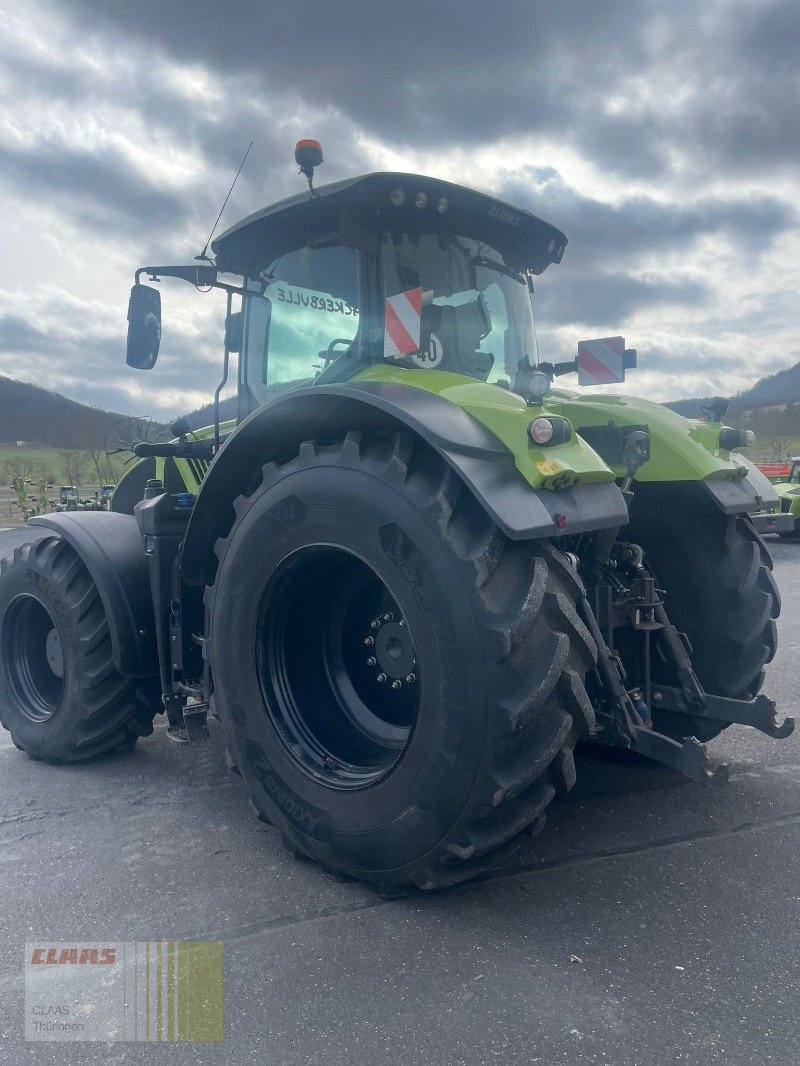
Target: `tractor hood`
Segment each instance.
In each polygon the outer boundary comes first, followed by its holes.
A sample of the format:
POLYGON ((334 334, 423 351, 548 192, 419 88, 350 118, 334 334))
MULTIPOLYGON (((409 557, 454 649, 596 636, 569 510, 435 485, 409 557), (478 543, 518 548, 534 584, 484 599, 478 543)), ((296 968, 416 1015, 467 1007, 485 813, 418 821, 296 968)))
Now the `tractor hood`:
POLYGON ((560 262, 567 240, 560 230, 530 213, 482 193, 445 181, 411 174, 387 172, 371 174, 320 187, 313 196, 307 192, 285 199, 253 214, 226 231, 212 243, 218 270, 252 276, 258 274, 269 262, 304 243, 333 240, 368 251, 377 251, 380 233, 388 227, 432 232, 444 227, 452 233, 482 240, 499 251, 514 269, 540 274, 549 264, 560 262))

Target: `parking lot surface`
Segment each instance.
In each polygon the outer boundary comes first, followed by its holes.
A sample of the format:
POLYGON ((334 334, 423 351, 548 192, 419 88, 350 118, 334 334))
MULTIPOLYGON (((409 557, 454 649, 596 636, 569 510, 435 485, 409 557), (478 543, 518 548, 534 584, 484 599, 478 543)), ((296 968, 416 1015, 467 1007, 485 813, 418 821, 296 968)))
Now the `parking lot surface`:
MULTIPOLYGON (((56 768, 29 760, 0 732, 0 988, 0 1061, 7 1063, 169 1062, 174 1063, 544 1063, 674 1064, 679 1063, 795 1063, 800 1060, 798 1010, 800 943, 800 750, 797 735, 781 743, 736 726, 709 746, 713 758, 730 763, 729 785, 707 791, 643 760, 582 752, 577 760, 579 781, 570 795, 551 808, 547 829, 486 880, 436 895, 387 902, 357 883, 340 883, 285 853, 275 830, 253 818, 241 780, 226 773, 219 725, 213 721, 211 744, 188 748, 171 745, 161 725, 130 754, 84 766, 56 768), (223 1045, 25 1044, 23 1037, 23 950, 25 941, 156 940, 164 938, 225 941, 225 1037, 223 1045)), ((800 665, 800 545, 770 542, 783 601, 778 656, 769 669, 766 689, 785 714, 797 712, 800 665)), ((0 533, 0 553, 21 534, 0 533)))

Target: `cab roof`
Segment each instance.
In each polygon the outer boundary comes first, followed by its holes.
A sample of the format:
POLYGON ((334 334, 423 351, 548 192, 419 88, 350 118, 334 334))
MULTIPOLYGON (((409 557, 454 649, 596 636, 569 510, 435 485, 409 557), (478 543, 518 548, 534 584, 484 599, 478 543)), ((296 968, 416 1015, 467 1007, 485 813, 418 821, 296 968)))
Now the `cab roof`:
POLYGON ((477 191, 435 178, 397 172, 377 172, 320 187, 313 196, 307 191, 280 201, 254 213, 227 230, 212 243, 218 270, 253 276, 261 271, 269 262, 303 245, 331 240, 367 250, 376 250, 381 232, 388 228, 435 230, 445 227, 455 235, 478 238, 498 250, 513 269, 540 274, 548 265, 560 262, 567 240, 562 231, 529 212, 477 191), (389 194, 398 189, 406 196, 400 207, 391 202, 389 194), (424 207, 418 208, 415 201, 421 192, 428 198, 424 207), (437 205, 446 199, 446 210, 442 213, 437 205))

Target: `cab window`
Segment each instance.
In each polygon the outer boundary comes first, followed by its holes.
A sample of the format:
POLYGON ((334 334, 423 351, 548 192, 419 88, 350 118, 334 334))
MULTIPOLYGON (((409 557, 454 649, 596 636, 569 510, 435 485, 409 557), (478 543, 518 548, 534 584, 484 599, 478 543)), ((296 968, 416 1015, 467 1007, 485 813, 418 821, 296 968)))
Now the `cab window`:
POLYGON ((258 290, 245 298, 244 379, 257 402, 262 403, 281 390, 308 384, 335 359, 355 353, 359 322, 357 287, 357 258, 354 250, 340 245, 307 247, 291 252, 270 264, 259 279, 251 280, 247 288, 258 290))

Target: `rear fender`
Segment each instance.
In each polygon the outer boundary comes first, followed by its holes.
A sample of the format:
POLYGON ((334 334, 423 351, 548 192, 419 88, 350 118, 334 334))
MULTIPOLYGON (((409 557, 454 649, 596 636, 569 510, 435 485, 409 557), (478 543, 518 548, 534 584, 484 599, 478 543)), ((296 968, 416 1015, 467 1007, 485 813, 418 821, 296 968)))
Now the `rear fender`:
POLYGON ((233 503, 239 495, 250 495, 260 483, 263 464, 273 461, 280 464, 292 458, 303 440, 335 441, 348 431, 384 429, 413 432, 434 449, 455 470, 487 512, 510 539, 518 540, 559 536, 558 515, 565 534, 622 526, 628 519, 623 497, 613 481, 554 490, 534 490, 518 471, 512 453, 493 432, 458 405, 424 389, 394 383, 352 381, 346 384, 314 386, 295 390, 256 410, 229 438, 208 470, 190 521, 182 558, 183 578, 188 584, 211 584, 216 564, 213 548, 217 538, 226 536, 235 518, 233 503))
POLYGON ((156 675, 159 671, 154 618, 148 573, 142 540, 136 520, 133 516, 109 512, 63 512, 29 519, 28 526, 43 527, 56 533, 71 545, 82 560, 98 589, 108 621, 115 668, 124 676, 145 677, 156 675))

